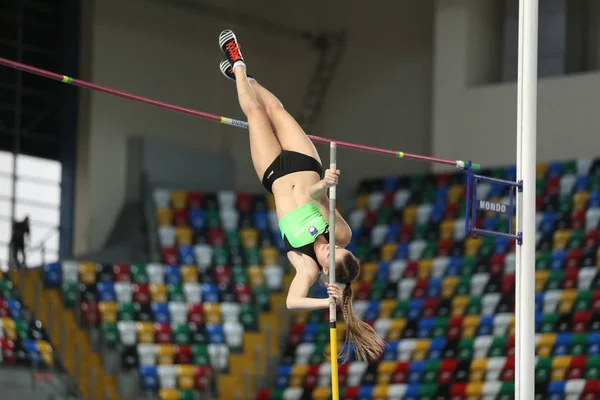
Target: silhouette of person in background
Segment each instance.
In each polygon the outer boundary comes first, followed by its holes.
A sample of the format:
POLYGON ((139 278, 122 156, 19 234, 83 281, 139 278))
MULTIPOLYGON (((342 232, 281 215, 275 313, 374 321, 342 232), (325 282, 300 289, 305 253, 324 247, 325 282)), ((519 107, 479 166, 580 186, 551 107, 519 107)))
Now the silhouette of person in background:
POLYGON ((27 235, 27 239, 28 245, 30 240, 30 233, 29 218, 27 215, 24 220, 20 222, 16 221, 13 224, 12 230, 12 234, 10 244, 12 263, 18 268, 22 268, 26 266, 25 242, 25 238, 27 235), (22 260, 19 259, 19 254, 21 252, 22 260))

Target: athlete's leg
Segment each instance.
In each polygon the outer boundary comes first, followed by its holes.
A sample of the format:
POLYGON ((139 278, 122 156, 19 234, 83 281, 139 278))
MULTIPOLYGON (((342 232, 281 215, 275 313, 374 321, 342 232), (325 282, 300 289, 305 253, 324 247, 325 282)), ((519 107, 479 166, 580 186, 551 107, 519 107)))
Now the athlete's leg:
POLYGON ((275 159, 281 152, 282 148, 274 134, 266 111, 259 102, 257 95, 248 80, 246 73, 246 66, 238 45, 236 37, 229 29, 221 33, 219 39, 219 45, 227 57, 230 64, 235 67, 235 78, 239 103, 241 108, 248 120, 251 155, 255 170, 260 180, 262 180, 266 169, 270 166, 275 159))
POLYGON ((282 148, 286 150, 299 152, 310 156, 320 161, 320 157, 314 145, 297 122, 284 108, 280 100, 273 94, 261 85, 255 80, 251 80, 251 85, 255 92, 260 103, 266 111, 282 148))

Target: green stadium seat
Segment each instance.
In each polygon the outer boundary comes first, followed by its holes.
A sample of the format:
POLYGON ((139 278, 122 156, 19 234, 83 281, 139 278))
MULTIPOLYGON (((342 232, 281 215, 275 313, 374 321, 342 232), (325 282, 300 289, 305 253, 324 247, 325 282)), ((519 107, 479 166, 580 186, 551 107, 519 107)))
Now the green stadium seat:
POLYGON ((77 300, 77 282, 64 282, 62 285, 62 298, 64 306, 69 309, 74 308, 77 300))
POLYGON ((535 370, 535 379, 536 383, 543 382, 547 382, 550 380, 552 368, 552 357, 546 357, 544 358, 539 358, 536 365, 535 370))
POLYGON ((536 270, 547 270, 550 268, 551 258, 552 253, 549 251, 538 251, 536 255, 536 270))
POLYGON ((174 324, 172 329, 173 339, 173 343, 182 345, 189 344, 190 338, 190 329, 188 323, 183 323, 179 324, 174 324))
POLYGON ((102 323, 102 332, 105 344, 110 347, 115 347, 119 342, 119 335, 118 328, 116 323, 102 323))
POLYGON ((148 276, 145 264, 135 264, 131 266, 130 273, 132 283, 135 283, 144 284, 149 282, 148 276))
POLYGON ((182 284, 168 284, 167 287, 168 298, 170 302, 185 302, 185 296, 182 284))
POLYGON ((134 321, 135 319, 135 308, 133 303, 119 303, 118 306, 118 320, 121 321, 134 321))

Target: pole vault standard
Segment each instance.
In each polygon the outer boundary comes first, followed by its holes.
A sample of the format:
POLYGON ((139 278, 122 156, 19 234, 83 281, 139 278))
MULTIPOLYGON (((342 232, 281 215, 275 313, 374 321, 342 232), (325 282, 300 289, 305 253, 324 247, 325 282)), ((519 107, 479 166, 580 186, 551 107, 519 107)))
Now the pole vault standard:
MULTIPOLYGON (((188 108, 140 96, 66 76, 0 57, 0 64, 8 67, 79 87, 104 93, 142 103, 208 120, 242 128, 248 129, 248 122, 203 112, 188 108)), ((337 146, 363 151, 392 156, 399 158, 404 158, 439 164, 452 165, 460 169, 465 169, 467 162, 460 160, 452 160, 415 154, 376 147, 335 140, 337 146)), ((307 135, 313 142, 328 144, 334 142, 334 140, 311 135, 307 135)), ((472 169, 480 169, 479 164, 472 163, 472 169)))

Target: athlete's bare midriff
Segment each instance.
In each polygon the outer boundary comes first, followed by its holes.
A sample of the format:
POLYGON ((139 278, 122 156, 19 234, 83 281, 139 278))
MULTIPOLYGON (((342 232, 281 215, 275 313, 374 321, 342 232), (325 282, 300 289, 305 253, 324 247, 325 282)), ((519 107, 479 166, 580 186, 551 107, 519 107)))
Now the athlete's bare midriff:
POLYGON ((311 201, 312 201, 310 194, 311 187, 321 179, 319 175, 313 171, 302 171, 289 174, 278 179, 274 182, 272 188, 276 206, 278 218, 280 218, 287 213, 311 201))

